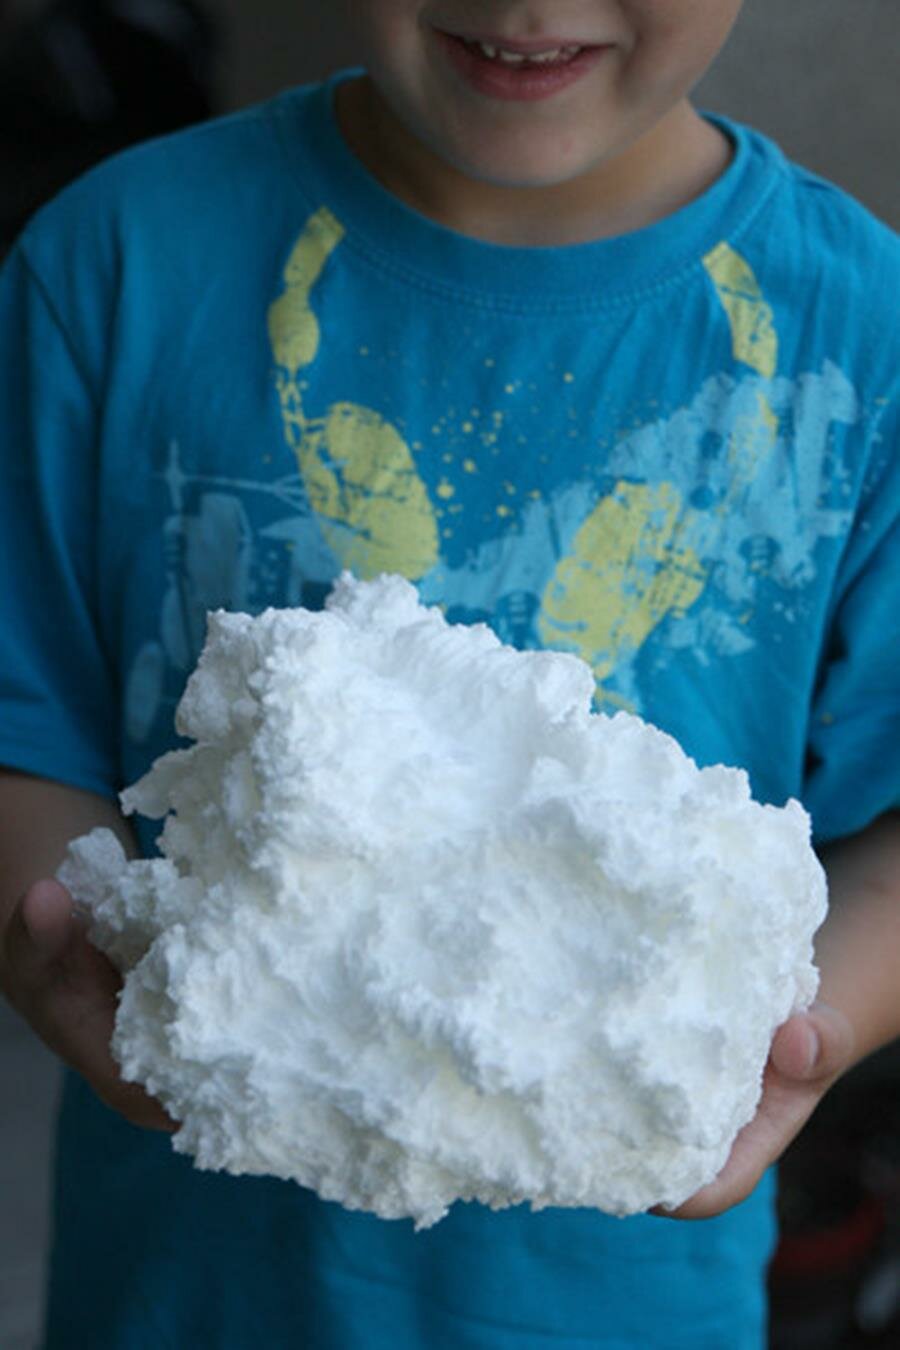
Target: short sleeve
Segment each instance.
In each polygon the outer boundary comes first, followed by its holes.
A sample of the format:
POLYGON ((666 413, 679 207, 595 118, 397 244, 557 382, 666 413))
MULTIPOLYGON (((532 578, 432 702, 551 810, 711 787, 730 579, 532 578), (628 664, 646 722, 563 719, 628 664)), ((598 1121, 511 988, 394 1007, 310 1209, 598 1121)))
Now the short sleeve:
POLYGON ((884 432, 878 442, 878 461, 846 549, 811 722, 805 802, 813 818, 814 835, 819 843, 859 831, 885 811, 900 808, 900 448, 895 437, 884 432))
POLYGON ((0 669, 0 764, 109 795, 116 791, 115 700, 110 664, 103 648, 97 616, 96 517, 97 404, 53 300, 30 267, 21 243, 0 270, 0 577, 0 631, 4 640, 0 669))

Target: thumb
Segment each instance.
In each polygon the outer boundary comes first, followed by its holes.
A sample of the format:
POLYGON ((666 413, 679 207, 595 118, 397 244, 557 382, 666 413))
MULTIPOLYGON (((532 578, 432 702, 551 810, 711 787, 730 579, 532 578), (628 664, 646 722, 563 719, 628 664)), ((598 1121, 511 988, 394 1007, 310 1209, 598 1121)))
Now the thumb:
POLYGON ((30 943, 35 954, 47 961, 52 961, 62 954, 71 942, 75 932, 82 928, 76 917, 72 897, 65 887, 54 879, 44 879, 33 884, 26 892, 21 901, 21 914, 25 937, 30 943))
POLYGON ((65 956, 79 936, 83 935, 85 925, 76 917, 71 894, 55 879, 43 879, 30 886, 13 910, 4 933, 4 952, 8 966, 19 977, 34 979, 65 956))
POLYGON ((815 1083, 828 1082, 843 1073, 853 1061, 854 1035, 849 1019, 839 1009, 818 1000, 806 1012, 793 1015, 777 1031, 772 1043, 770 1059, 773 1067, 784 1078, 797 1081, 815 1083))

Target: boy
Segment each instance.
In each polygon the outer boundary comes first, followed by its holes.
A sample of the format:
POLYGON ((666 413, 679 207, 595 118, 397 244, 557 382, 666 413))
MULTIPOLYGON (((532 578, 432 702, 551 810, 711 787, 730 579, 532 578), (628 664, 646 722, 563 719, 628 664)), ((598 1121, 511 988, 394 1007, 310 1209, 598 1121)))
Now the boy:
POLYGON ((763 137, 695 113, 686 97, 734 23, 739 0, 356 0, 347 7, 366 52, 366 69, 125 156, 71 189, 28 228, 3 276, 0 375, 7 549, 17 575, 4 598, 12 645, 3 673, 3 990, 69 1065, 61 1122, 47 1347, 383 1347, 641 1347, 748 1350, 764 1341, 763 1273, 773 1237, 770 1166, 841 1071, 900 1032, 900 844, 893 810, 900 800, 898 648, 900 470, 891 439, 896 358, 886 349, 899 254, 887 232, 837 190, 791 167, 763 137), (342 567, 363 576, 399 571, 455 621, 487 620, 507 642, 574 649, 594 666, 601 708, 630 708, 674 733, 698 761, 744 765, 761 800, 803 796, 829 861, 834 907, 821 939, 822 1002, 775 1036, 762 1104, 719 1180, 680 1211, 704 1223, 462 1206, 426 1234, 340 1209, 283 1182, 202 1174, 168 1148, 169 1119, 141 1090, 120 1083, 108 1051, 117 979, 85 939, 52 875, 69 837, 107 823, 136 851, 153 847, 142 821, 135 838, 116 810, 114 793, 172 744, 172 710, 200 648, 207 609, 319 604, 342 567))

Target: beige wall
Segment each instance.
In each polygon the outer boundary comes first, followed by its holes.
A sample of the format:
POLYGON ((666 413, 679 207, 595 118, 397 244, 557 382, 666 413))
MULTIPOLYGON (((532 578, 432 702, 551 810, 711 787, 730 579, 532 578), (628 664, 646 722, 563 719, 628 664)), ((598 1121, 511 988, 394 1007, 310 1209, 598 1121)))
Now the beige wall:
MULTIPOLYGON (((750 122, 777 139, 789 154, 853 192, 896 227, 900 226, 900 159, 897 152, 900 105, 900 0, 746 0, 746 7, 728 47, 697 93, 700 104, 750 122)), ((220 16, 224 44, 221 64, 223 97, 232 106, 261 98, 282 87, 314 78, 355 58, 352 38, 342 31, 332 0, 206 0, 206 8, 220 16)))

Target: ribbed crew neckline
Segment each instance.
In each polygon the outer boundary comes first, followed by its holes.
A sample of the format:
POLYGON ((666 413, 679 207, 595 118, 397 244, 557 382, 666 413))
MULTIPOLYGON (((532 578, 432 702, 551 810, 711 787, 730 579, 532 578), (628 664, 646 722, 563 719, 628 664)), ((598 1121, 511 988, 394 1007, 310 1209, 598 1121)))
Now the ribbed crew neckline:
POLYGON ((698 198, 651 226, 611 238, 563 246, 515 247, 478 240, 440 225, 400 200, 380 184, 348 146, 337 124, 334 97, 339 84, 363 72, 343 69, 321 84, 290 89, 275 101, 285 134, 285 148, 311 209, 327 206, 345 228, 345 241, 387 272, 461 301, 503 308, 542 310, 581 309, 620 304, 644 292, 677 283, 723 240, 734 241, 765 203, 785 162, 780 150, 766 138, 722 116, 705 114, 733 143, 733 157, 721 176, 698 198))

